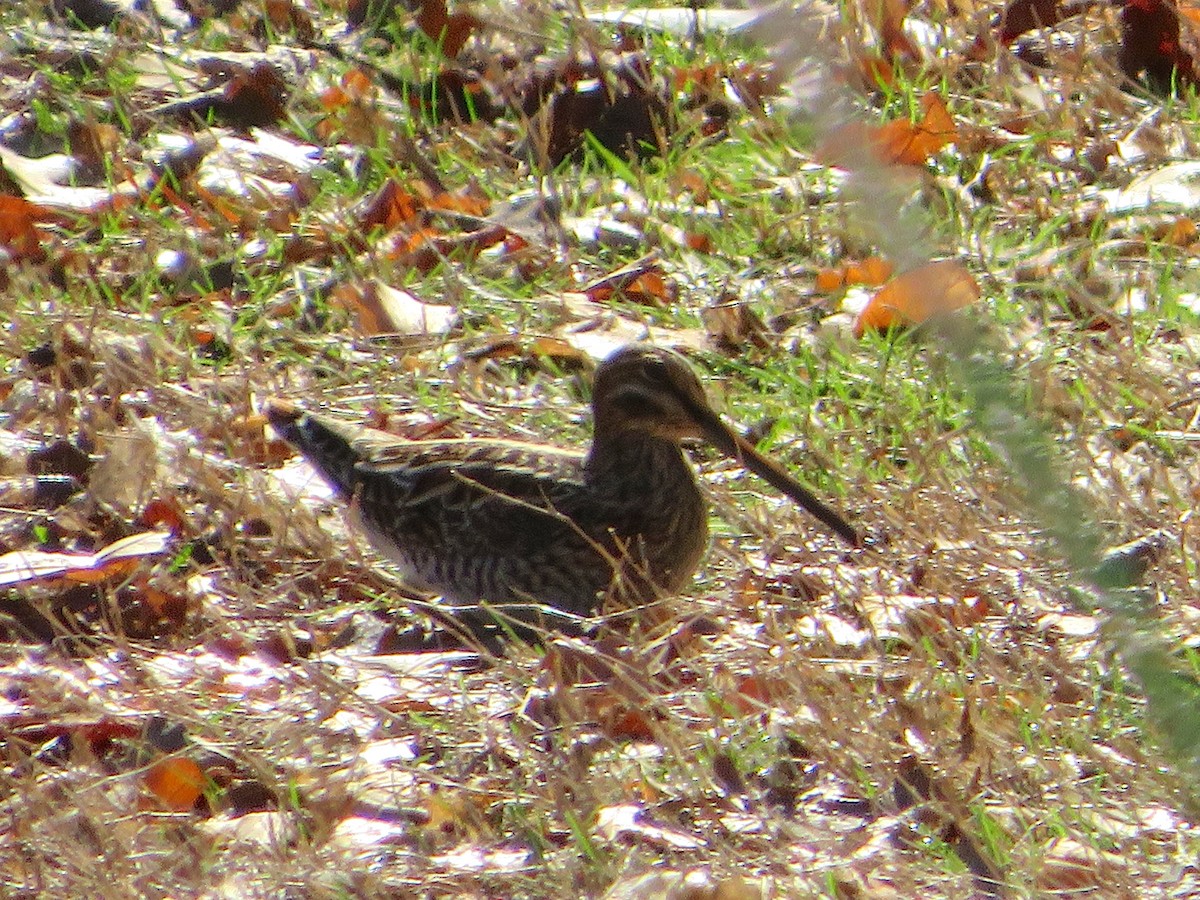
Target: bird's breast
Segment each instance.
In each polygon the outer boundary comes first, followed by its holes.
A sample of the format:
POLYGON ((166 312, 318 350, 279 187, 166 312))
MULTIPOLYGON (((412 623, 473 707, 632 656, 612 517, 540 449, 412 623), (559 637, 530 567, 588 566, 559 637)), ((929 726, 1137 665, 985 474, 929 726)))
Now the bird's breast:
POLYGON ((699 564, 708 543, 707 509, 692 469, 676 443, 645 439, 624 441, 616 446, 595 448, 586 465, 587 483, 595 499, 594 508, 608 511, 608 531, 614 536, 618 551, 627 556, 627 569, 643 571, 649 578, 642 579, 642 594, 673 593, 686 585, 699 564))

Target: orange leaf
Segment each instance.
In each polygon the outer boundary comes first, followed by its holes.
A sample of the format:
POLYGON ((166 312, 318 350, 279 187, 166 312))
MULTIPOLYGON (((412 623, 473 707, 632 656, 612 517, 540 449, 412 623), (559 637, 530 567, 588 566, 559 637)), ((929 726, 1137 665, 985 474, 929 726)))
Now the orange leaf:
POLYGON ((358 101, 368 97, 374 89, 374 84, 369 74, 359 68, 354 68, 345 73, 341 80, 341 84, 350 99, 358 101))
POLYGON ((451 255, 456 255, 460 258, 472 258, 488 248, 502 242, 508 233, 502 225, 488 225, 476 231, 454 236, 441 235, 433 228, 424 228, 412 233, 395 251, 385 254, 390 258, 423 272, 430 271, 451 255))
POLYGON ((721 76, 721 71, 718 63, 713 63, 706 66, 680 66, 671 68, 671 78, 673 89, 677 92, 682 92, 691 87, 696 87, 708 91, 715 90, 721 76))
POLYGON ((450 211, 478 217, 486 216, 490 208, 490 200, 477 191, 473 191, 468 187, 453 193, 443 191, 435 193, 428 200, 429 209, 450 211))
POLYGON ((833 268, 823 268, 818 271, 815 281, 815 288, 818 292, 827 293, 834 291, 844 286, 844 270, 833 268))
POLYGON ((922 323, 935 315, 959 309, 977 301, 981 292, 974 279, 961 263, 953 260, 941 260, 932 262, 896 276, 879 290, 858 315, 854 324, 854 335, 860 337, 868 330, 886 330, 893 327, 922 323))
POLYGON ((200 766, 194 761, 185 757, 173 757, 156 762, 145 775, 146 787, 170 810, 182 812, 191 810, 201 795, 207 780, 200 766))
POLYGON ((165 618, 181 617, 187 608, 187 599, 177 594, 170 594, 149 583, 147 576, 140 575, 136 586, 138 590, 138 599, 150 610, 156 615, 165 618))
POLYGON ((904 119, 889 122, 878 128, 873 138, 874 147, 879 158, 887 164, 922 165, 937 152, 947 145, 955 142, 958 136, 955 124, 943 100, 937 93, 931 92, 923 96, 921 102, 923 113, 921 121, 916 123, 904 119))
POLYGON ((0 245, 5 246, 16 260, 28 259, 35 262, 45 259, 45 253, 40 244, 40 236, 34 223, 42 212, 38 206, 20 197, 0 194, 0 245))
POLYGON ((882 257, 872 256, 857 264, 848 265, 846 271, 846 281, 851 284, 882 285, 891 277, 894 271, 894 266, 882 257))
POLYGON ((338 285, 331 294, 331 301, 353 312, 360 332, 366 334, 444 334, 452 328, 456 321, 455 310, 450 306, 427 304, 408 291, 392 287, 379 281, 365 281, 338 285))
POLYGON ((699 204, 707 204, 711 198, 711 193, 708 182, 698 171, 690 169, 685 169, 676 176, 678 190, 690 192, 699 204))
POLYGON ((535 356, 547 357, 560 364, 564 363, 579 364, 585 359, 585 355, 581 350, 562 338, 548 337, 541 337, 534 340, 530 348, 530 353, 535 356))
POLYGON ((606 690, 602 693, 588 698, 588 705, 601 731, 610 739, 646 742, 654 742, 656 737, 648 708, 631 705, 610 691, 606 690))
POLYGON ((876 286, 885 283, 894 271, 893 265, 882 257, 872 256, 860 262, 856 261, 848 261, 839 268, 823 268, 818 270, 815 281, 815 291, 826 293, 857 284, 876 286))
POLYGON ((328 112, 332 112, 350 103, 351 99, 348 93, 340 87, 336 86, 330 86, 321 92, 319 96, 319 101, 323 109, 328 112))
POLYGON ((663 302, 668 301, 668 285, 666 280, 660 272, 650 271, 641 275, 623 291, 627 299, 642 302, 658 301, 663 302))
POLYGON ((1180 216, 1163 229, 1158 237, 1159 242, 1167 245, 1179 247, 1185 247, 1195 243, 1198 237, 1198 230, 1194 221, 1186 216, 1180 216))
POLYGON ((605 302, 615 294, 620 294, 627 300, 634 302, 652 303, 668 299, 673 290, 663 275, 657 255, 651 254, 646 257, 594 281, 583 289, 589 300, 596 302, 605 302))

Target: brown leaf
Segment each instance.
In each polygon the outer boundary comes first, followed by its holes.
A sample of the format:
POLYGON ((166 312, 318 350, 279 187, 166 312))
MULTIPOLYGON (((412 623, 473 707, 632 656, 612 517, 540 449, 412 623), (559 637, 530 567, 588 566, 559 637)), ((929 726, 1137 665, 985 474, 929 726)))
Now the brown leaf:
POLYGON ((616 62, 597 75, 596 79, 581 80, 563 76, 566 83, 557 90, 531 125, 532 137, 544 143, 545 154, 551 165, 556 165, 580 151, 586 142, 586 133, 612 154, 641 156, 658 151, 662 138, 668 137, 672 129, 671 119, 662 89, 652 76, 649 59, 642 53, 623 54, 616 62))
POLYGON ((317 132, 324 140, 332 140, 338 136, 360 146, 373 146, 379 134, 386 133, 387 123, 376 104, 376 87, 370 75, 362 69, 356 67, 344 74, 339 85, 329 87, 322 92, 319 98, 321 106, 328 114, 327 118, 318 123, 317 132))
POLYGON ((240 73, 226 84, 221 99, 213 105, 213 112, 233 127, 246 127, 271 125, 283 118, 288 94, 287 85, 275 67, 268 62, 259 61, 249 71, 240 73))
POLYGON ((266 21, 270 24, 271 30, 275 35, 284 34, 291 34, 304 41, 314 38, 315 30, 311 16, 306 10, 298 6, 290 0, 265 0, 263 9, 266 21))
POLYGON ((458 322, 457 312, 453 307, 426 303, 408 291, 392 287, 377 280, 370 280, 365 282, 342 284, 333 290, 331 300, 354 313, 360 333, 369 335, 388 334, 419 335, 448 333, 458 322))
POLYGON ((909 0, 863 0, 863 12, 878 34, 883 51, 883 58, 890 66, 900 59, 919 61, 923 58, 921 52, 904 31, 903 22, 909 10, 909 0))
POLYGON ((579 349, 566 340, 559 338, 543 336, 534 340, 529 349, 530 354, 537 357, 544 357, 552 360, 558 365, 580 366, 586 358, 585 354, 579 349))
POLYGON ((1177 247, 1187 247, 1197 242, 1200 237, 1200 233, 1194 220, 1186 216, 1180 216, 1170 222, 1156 234, 1157 240, 1166 245, 1177 247))
POLYGON ((1144 76, 1147 84, 1154 90, 1164 94, 1178 87, 1197 84, 1198 79, 1194 57, 1190 48, 1184 46, 1181 31, 1180 10, 1172 0, 1125 0, 1120 11, 1121 44, 1118 56, 1118 66, 1127 77, 1134 79, 1144 76))
POLYGON ((1122 898, 1130 897, 1131 873, 1123 857, 1090 847, 1068 838, 1059 838, 1050 842, 1046 849, 1042 866, 1037 875, 1037 887, 1039 891, 1060 896, 1079 896, 1101 891, 1105 897, 1122 898), (1122 881, 1127 886, 1122 890, 1122 881))
POLYGON ((713 303, 701 310, 701 317, 708 335, 715 345, 727 350, 736 351, 748 345, 764 349, 770 345, 767 326, 749 302, 736 296, 722 296, 715 299, 713 303))
POLYGON ((744 715, 754 715, 775 704, 777 699, 787 695, 787 684, 779 678, 769 677, 759 674, 753 674, 741 678, 737 683, 735 692, 729 699, 734 708, 744 715))
POLYGON ((41 245, 40 235, 34 223, 44 214, 41 208, 20 197, 0 194, 0 243, 7 249, 14 261, 27 260, 31 262, 43 262, 47 255, 41 245))
POLYGON ((390 230, 415 220, 418 212, 417 198, 403 188, 393 179, 389 179, 362 208, 357 217, 360 227, 365 231, 380 227, 390 230))
POLYGON ((1000 30, 998 38, 1001 43, 1010 45, 1017 37, 1037 28, 1050 28, 1066 18, 1079 12, 1079 8, 1065 8, 1061 0, 1013 0, 1005 6, 1000 17, 1000 30))
POLYGON ((416 19, 416 24, 429 38, 437 43, 442 54, 448 58, 457 57, 462 48, 473 33, 481 28, 483 23, 479 18, 469 13, 460 12, 449 15, 445 0, 424 0, 416 19))
POLYGON ((662 305, 672 299, 674 288, 663 275, 659 258, 655 252, 640 260, 592 282, 582 290, 592 302, 604 302, 611 299, 616 295, 625 300, 656 306, 662 305))
POLYGON ((162 526, 172 533, 177 535, 181 533, 184 527, 185 515, 178 500, 172 497, 170 498, 156 498, 151 500, 146 504, 138 518, 138 524, 143 527, 153 529, 162 526))
POLYGON ((590 709, 598 724, 601 732, 611 740, 650 743, 655 742, 657 737, 652 721, 644 707, 633 705, 611 693, 605 693, 602 701, 596 697, 591 697, 595 702, 590 709))
POLYGON ((479 190, 477 186, 468 185, 461 189, 452 192, 431 187, 424 182, 418 182, 415 188, 417 193, 425 196, 427 209, 461 213, 468 216, 483 217, 488 214, 491 204, 490 199, 479 190))
POLYGON ((505 241, 507 230, 502 225, 489 225, 475 231, 459 235, 443 235, 431 228, 422 228, 408 236, 391 249, 383 251, 385 256, 399 264, 408 266, 424 273, 431 271, 448 258, 472 259, 485 249, 505 241))

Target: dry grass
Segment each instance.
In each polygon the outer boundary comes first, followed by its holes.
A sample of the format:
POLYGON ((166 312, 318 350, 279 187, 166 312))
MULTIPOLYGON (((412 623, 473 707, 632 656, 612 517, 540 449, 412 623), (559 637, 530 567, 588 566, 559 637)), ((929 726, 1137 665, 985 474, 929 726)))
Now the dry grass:
MULTIPOLYGON (((1188 519, 1200 482, 1193 451, 1199 409, 1196 317, 1186 310, 1195 254, 1152 237, 1156 224, 1084 216, 1094 186, 1115 188, 1164 163, 1167 150, 1087 176, 1079 163, 1091 143, 1123 136, 1152 109, 1159 144, 1185 147, 1193 106, 1120 93, 1106 61, 1068 58, 1042 79, 1054 89, 1021 143, 988 144, 1021 107, 1028 72, 949 55, 857 109, 898 108, 938 85, 975 136, 930 165, 915 194, 932 226, 910 243, 929 253, 965 254, 983 284, 990 349, 1025 395, 1012 400, 1051 434, 1062 467, 1110 544, 1163 531, 1165 547, 1130 618, 1079 609, 1075 576, 1041 536, 1064 523, 1034 518, 1021 484, 977 427, 980 409, 936 333, 855 341, 807 276, 780 279, 774 269, 853 256, 891 222, 883 205, 853 204, 799 166, 813 151, 779 116, 741 112, 727 143, 698 144, 632 170, 657 222, 672 220, 672 177, 687 169, 725 190, 711 259, 663 244, 671 276, 689 289, 669 308, 616 307, 628 319, 693 339, 702 309, 727 288, 763 319, 765 340, 696 356, 724 407, 878 538, 872 549, 851 553, 727 464, 698 455, 713 495, 715 540, 705 570, 687 597, 667 598, 632 638, 512 646, 504 656, 399 652, 398 632, 427 620, 328 504, 294 492, 303 475, 264 434, 258 404, 273 393, 391 417, 392 426, 584 442, 587 363, 528 353, 535 336, 571 336, 545 295, 578 287, 570 266, 603 275, 646 250, 570 244, 527 284, 494 259, 454 260, 421 277, 349 246, 315 275, 289 260, 287 238, 347 209, 389 177, 412 178, 390 138, 318 173, 285 229, 261 211, 215 225, 221 205, 185 181, 182 202, 145 203, 98 221, 63 225, 47 237, 62 264, 13 267, 0 300, 0 475, 18 475, 30 450, 65 438, 90 457, 86 489, 50 513, 5 481, 0 550, 95 549, 149 527, 147 505, 179 514, 171 549, 97 585, 23 584, 0 596, 0 886, 12 897, 641 897, 1196 896, 1193 762, 1165 752, 1147 720, 1143 690, 1113 650, 1130 646, 1128 628, 1148 621, 1182 666, 1194 665, 1196 543, 1188 519), (355 317, 301 284, 376 276, 459 308, 465 332, 399 346, 355 334, 355 317), (198 261, 231 260, 246 277, 226 292, 179 288, 144 276, 158 249, 181 249, 198 261), (150 773, 173 758, 193 759, 206 776, 204 798, 174 811, 150 773), (989 155, 997 202, 973 204, 964 190, 989 155), (522 351, 512 357, 478 350, 514 334, 522 351), (1133 288, 1146 294, 1144 311, 1121 304, 1133 288), (261 232, 266 256, 240 255, 261 232)), ((452 187, 475 175, 500 199, 536 181, 497 163, 504 127, 416 124, 415 143, 452 187)), ((81 85, 45 65, 24 108, 44 115, 43 129, 97 112, 81 85)), ((615 193, 614 172, 593 159, 558 173, 569 214, 584 216, 615 193)), ((112 59, 102 94, 127 110, 154 106, 112 59)), ((985 19, 918 9, 964 46, 985 19)), ((282 132, 298 138, 322 116, 314 96, 298 96, 282 132)), ((1111 23, 1096 17, 1066 30, 1111 42, 1111 23)), ((236 40, 215 26, 191 36, 200 48, 236 40)), ((383 97, 380 121, 398 128, 408 111, 383 97)), ((343 71, 321 58, 308 87, 343 71)), ((550 18, 522 20, 564 42, 550 18)), ((29 61, 8 46, 13 72, 29 61)), ((701 53, 742 54, 722 43, 701 53)))

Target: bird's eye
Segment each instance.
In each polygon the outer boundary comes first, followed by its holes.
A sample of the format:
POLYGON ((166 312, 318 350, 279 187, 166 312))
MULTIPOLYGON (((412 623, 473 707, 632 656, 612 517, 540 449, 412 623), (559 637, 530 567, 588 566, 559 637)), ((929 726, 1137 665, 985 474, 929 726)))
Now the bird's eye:
POLYGON ((654 400, 639 392, 630 391, 621 394, 614 398, 614 403, 628 419, 655 419, 661 417, 663 410, 654 400))
POLYGON ((642 364, 642 371, 643 375, 648 381, 656 383, 665 383, 669 380, 667 364, 660 359, 654 358, 650 358, 645 360, 642 364))

